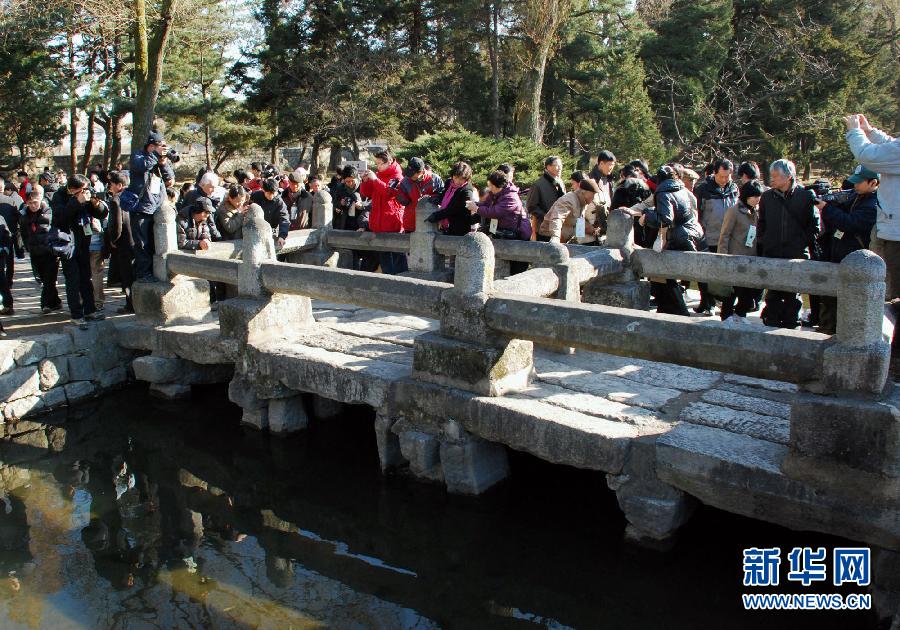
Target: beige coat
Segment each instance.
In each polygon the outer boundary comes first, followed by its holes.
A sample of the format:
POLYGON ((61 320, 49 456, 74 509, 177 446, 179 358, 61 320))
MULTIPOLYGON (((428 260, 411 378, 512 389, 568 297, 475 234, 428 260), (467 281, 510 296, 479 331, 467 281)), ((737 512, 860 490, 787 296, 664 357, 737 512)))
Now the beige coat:
POLYGON ((587 236, 583 239, 577 239, 581 242, 592 242, 596 240, 592 232, 592 223, 587 211, 594 208, 593 204, 583 204, 577 190, 566 194, 557 200, 546 214, 538 232, 544 236, 558 239, 564 243, 569 242, 574 237, 577 218, 584 216, 586 224, 585 229, 587 236))
POLYGON ((740 200, 737 204, 728 208, 724 216, 718 243, 717 252, 734 255, 757 256, 755 239, 749 248, 745 243, 751 226, 756 226, 758 217, 758 210, 749 208, 740 200))

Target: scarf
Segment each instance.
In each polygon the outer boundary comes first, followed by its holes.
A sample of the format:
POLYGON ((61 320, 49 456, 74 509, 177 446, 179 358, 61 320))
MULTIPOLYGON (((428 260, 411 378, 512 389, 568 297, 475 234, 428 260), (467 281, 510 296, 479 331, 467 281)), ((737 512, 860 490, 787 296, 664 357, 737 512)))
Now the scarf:
POLYGON ((458 185, 451 180, 449 184, 446 189, 443 197, 439 207, 442 210, 446 209, 456 192, 458 190, 464 187, 466 184, 458 185))

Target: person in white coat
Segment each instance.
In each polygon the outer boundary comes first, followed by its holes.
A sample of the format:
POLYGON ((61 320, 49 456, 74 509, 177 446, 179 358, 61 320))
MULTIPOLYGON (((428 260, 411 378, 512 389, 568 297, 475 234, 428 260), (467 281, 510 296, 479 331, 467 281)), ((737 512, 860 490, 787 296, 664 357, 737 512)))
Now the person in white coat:
POLYGON ((876 225, 872 236, 870 248, 883 258, 887 267, 886 288, 886 300, 891 301, 900 297, 900 138, 894 138, 882 131, 871 126, 865 115, 855 114, 846 117, 847 132, 845 136, 851 151, 858 162, 867 168, 882 174, 878 194, 880 208, 878 212, 876 225))

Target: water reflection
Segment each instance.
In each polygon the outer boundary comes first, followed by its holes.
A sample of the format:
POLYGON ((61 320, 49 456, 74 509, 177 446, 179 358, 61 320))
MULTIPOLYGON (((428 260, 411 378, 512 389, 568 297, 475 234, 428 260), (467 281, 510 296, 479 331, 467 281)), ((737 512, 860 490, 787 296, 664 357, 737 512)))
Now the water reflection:
MULTIPOLYGON (((0 627, 414 628, 519 628, 759 627, 760 618, 738 611, 740 546, 787 543, 786 535, 805 545, 835 542, 712 513, 692 524, 676 551, 664 556, 621 546, 623 521, 600 474, 548 466, 525 457, 513 457, 513 481, 480 499, 450 497, 437 488, 379 474, 370 411, 358 410, 339 421, 314 424, 306 435, 277 441, 237 427, 238 411, 224 402, 223 391, 211 390, 197 402, 172 406, 147 400, 141 391, 132 389, 65 416, 54 417, 41 429, 66 446, 57 452, 7 442, 0 449, 0 519, 0 627)), ((871 627, 871 617, 832 615, 767 617, 766 628, 824 628, 871 627)))

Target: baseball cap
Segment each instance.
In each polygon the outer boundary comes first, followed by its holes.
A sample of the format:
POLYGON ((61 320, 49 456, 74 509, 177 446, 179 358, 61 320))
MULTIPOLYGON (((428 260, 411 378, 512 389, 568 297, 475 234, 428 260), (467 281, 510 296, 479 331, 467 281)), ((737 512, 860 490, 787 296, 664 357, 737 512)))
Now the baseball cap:
POLYGON ((850 183, 855 184, 874 179, 880 180, 880 174, 861 165, 858 165, 851 176, 846 180, 850 183))

